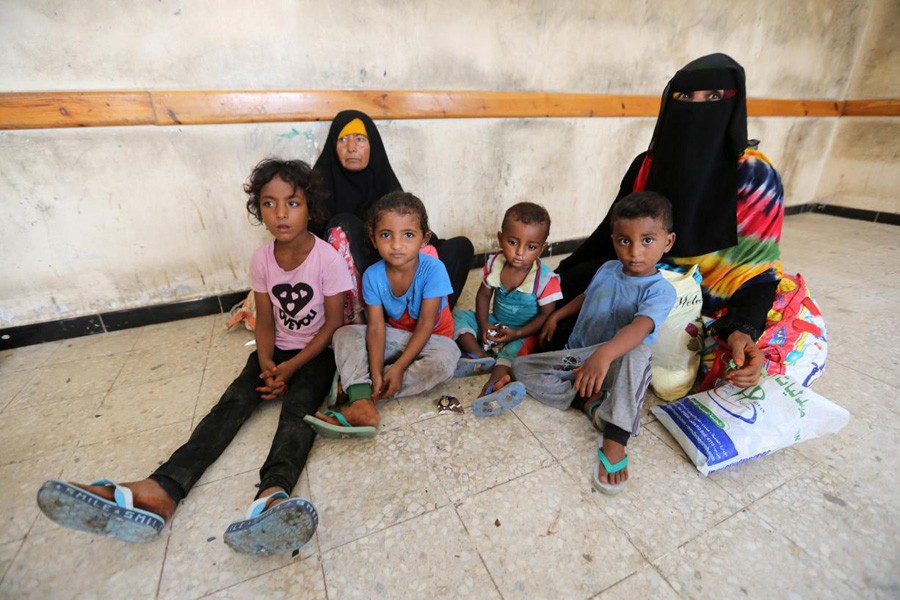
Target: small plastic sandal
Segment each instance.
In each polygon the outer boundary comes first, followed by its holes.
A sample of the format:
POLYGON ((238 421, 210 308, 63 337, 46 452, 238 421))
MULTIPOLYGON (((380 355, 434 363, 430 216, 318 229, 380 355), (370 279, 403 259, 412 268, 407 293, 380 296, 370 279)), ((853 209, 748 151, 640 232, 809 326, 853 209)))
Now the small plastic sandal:
POLYGON ((615 495, 623 491, 626 487, 627 481, 617 484, 603 483, 599 478, 599 468, 602 463, 607 475, 616 474, 628 466, 628 459, 627 452, 623 459, 614 464, 610 463, 603 451, 603 443, 604 439, 602 435, 598 438, 598 460, 594 466, 592 480, 592 485, 598 491, 607 495, 615 495))
POLYGON ((472 403, 471 409, 473 414, 477 417, 488 417, 497 415, 511 410, 520 404, 525 396, 526 390, 525 386, 520 382, 512 382, 497 390, 479 398, 472 403))
POLYGON ((453 377, 458 378, 477 375, 488 372, 496 365, 496 359, 492 357, 479 357, 470 353, 462 355, 457 364, 453 377))
POLYGON ((269 496, 257 499, 250 505, 245 519, 233 522, 227 529, 224 535, 224 542, 236 552, 255 555, 265 555, 279 553, 290 553, 306 544, 312 537, 318 525, 317 511, 311 502, 302 498, 290 498, 286 492, 280 491, 269 496), (268 509, 265 508, 271 499, 284 499, 286 500, 268 509))
POLYGON ((92 486, 109 486, 114 488, 114 501, 108 500, 77 486, 61 481, 51 480, 44 483, 37 493, 37 502, 42 512, 49 518, 58 524, 68 528, 117 538, 127 542, 138 543, 146 543, 155 540, 165 525, 165 520, 157 514, 134 507, 133 496, 130 489, 103 478, 90 484, 92 486))

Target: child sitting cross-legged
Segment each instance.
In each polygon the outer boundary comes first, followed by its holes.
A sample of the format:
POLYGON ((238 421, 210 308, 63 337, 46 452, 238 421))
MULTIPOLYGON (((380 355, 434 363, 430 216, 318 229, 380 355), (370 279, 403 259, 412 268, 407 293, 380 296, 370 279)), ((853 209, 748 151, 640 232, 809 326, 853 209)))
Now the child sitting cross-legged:
POLYGON ((528 352, 523 346, 529 337, 534 342, 545 320, 555 309, 556 301, 562 299, 559 277, 538 258, 546 245, 551 223, 549 214, 542 206, 529 202, 521 202, 510 207, 505 213, 500 230, 497 234, 500 251, 488 259, 484 267, 482 283, 476 295, 476 311, 455 310, 453 314, 455 326, 454 336, 464 355, 457 368, 456 376, 474 375, 492 366, 491 375, 480 392, 482 397, 505 385, 510 379, 509 374, 513 359, 519 354, 528 352), (485 348, 497 348, 495 361, 485 348))
POLYGON ((578 315, 575 327, 563 350, 518 357, 513 364, 512 373, 534 399, 563 410, 573 406, 583 410, 602 433, 593 477, 593 486, 603 493, 614 494, 622 490, 628 477, 626 447, 629 437, 639 433, 641 409, 651 376, 650 346, 676 300, 675 288, 658 272, 656 264, 675 241, 670 201, 659 194, 645 191, 631 194, 614 205, 611 213, 612 241, 618 260, 607 262, 597 271, 585 292, 549 316, 539 334, 542 341, 551 340, 560 319, 578 315))
POLYGON ((420 251, 428 242, 430 235, 427 213, 421 200, 409 193, 397 191, 387 194, 375 203, 369 213, 367 225, 369 234, 382 259, 368 268, 363 275, 363 299, 367 307, 367 325, 345 325, 334 334, 334 348, 337 366, 348 403, 340 412, 329 410, 304 419, 321 435, 329 437, 372 437, 380 420, 375 400, 422 393, 451 378, 461 352, 452 340, 453 322, 447 297, 453 290, 447 271, 441 261, 420 251))

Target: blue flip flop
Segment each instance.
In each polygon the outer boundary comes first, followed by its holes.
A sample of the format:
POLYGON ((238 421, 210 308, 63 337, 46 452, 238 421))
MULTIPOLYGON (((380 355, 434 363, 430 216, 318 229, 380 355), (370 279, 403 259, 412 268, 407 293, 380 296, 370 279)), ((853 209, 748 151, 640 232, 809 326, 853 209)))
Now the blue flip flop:
POLYGON ((598 439, 598 460, 594 466, 592 480, 593 487, 603 494, 610 495, 615 495, 625 490, 627 481, 617 484, 602 483, 599 478, 599 467, 601 462, 608 475, 616 473, 624 469, 628 464, 628 458, 627 453, 623 459, 614 464, 610 463, 603 451, 603 443, 604 439, 602 435, 598 439))
POLYGON ((488 417, 497 415, 508 411, 514 408, 520 404, 525 396, 526 390, 525 386, 519 382, 513 382, 506 385, 498 391, 489 393, 479 398, 472 403, 471 408, 472 413, 477 417, 488 417))
POLYGON ((155 540, 165 525, 165 520, 157 514, 134 507, 132 491, 105 478, 89 485, 114 487, 115 502, 108 500, 81 488, 62 481, 51 480, 44 483, 37 493, 37 502, 42 512, 54 522, 68 528, 96 534, 115 537, 124 541, 136 543, 146 543, 155 540))
POLYGON ((472 376, 488 372, 493 368, 496 363, 496 359, 492 357, 478 357, 472 353, 462 354, 456 366, 453 377, 456 378, 472 376))
POLYGON ((302 498, 290 498, 287 493, 280 491, 269 496, 255 500, 250 506, 245 519, 230 524, 224 535, 224 542, 236 552, 255 555, 265 555, 279 553, 290 553, 306 544, 311 538, 316 530, 318 523, 317 511, 311 502, 302 498), (273 498, 286 500, 266 510, 267 503, 273 498))
POLYGON ((312 415, 307 415, 302 419, 308 424, 321 436, 327 438, 367 438, 374 437, 377 432, 376 428, 372 426, 352 426, 341 413, 329 410, 325 410, 323 414, 330 417, 333 417, 339 421, 340 425, 335 425, 322 420, 312 415))

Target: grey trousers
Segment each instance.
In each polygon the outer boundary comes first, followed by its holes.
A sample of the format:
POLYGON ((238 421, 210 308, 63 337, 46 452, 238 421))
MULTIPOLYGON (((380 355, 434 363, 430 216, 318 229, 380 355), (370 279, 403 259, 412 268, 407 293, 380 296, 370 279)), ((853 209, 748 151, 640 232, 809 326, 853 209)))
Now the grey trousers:
MULTIPOLYGON (((601 387, 610 393, 598 409, 600 418, 638 436, 640 428, 640 413, 651 377, 651 350, 645 343, 640 345, 612 363, 601 387)), ((568 409, 577 394, 573 386, 574 376, 571 369, 579 366, 603 344, 588 347, 533 354, 517 357, 513 363, 512 372, 514 378, 524 384, 529 395, 543 403, 562 410, 568 409)))
MULTIPOLYGON (((432 335, 419 355, 409 366, 404 374, 402 385, 397 397, 416 395, 429 390, 452 377, 460 356, 460 351, 453 339, 440 335, 432 335)), ((336 364, 341 377, 343 388, 347 389, 354 384, 371 383, 366 342, 366 325, 347 325, 338 329, 333 336, 333 344, 336 364)), ((397 360, 405 349, 412 335, 410 332, 386 326, 384 362, 386 366, 397 360)))

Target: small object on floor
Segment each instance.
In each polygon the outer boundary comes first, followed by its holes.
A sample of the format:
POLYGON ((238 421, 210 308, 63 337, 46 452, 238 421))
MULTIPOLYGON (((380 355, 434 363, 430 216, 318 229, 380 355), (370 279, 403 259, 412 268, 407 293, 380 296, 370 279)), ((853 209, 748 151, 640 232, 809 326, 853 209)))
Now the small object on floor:
POLYGON ((464 413, 464 409, 457 397, 447 395, 443 395, 438 399, 436 401, 438 415, 451 414, 455 413, 460 414, 464 413))
POLYGON ((479 398, 472 403, 471 409, 473 414, 477 417, 488 417, 497 415, 511 410, 520 404, 525 396, 526 390, 524 385, 520 382, 514 382, 506 385, 500 389, 479 398))
POLYGON ((604 439, 602 435, 598 439, 598 459, 593 468, 592 485, 598 491, 607 495, 615 495, 625 490, 627 481, 617 484, 603 483, 599 478, 599 469, 601 462, 608 475, 617 473, 628 466, 628 458, 627 453, 623 459, 612 465, 603 452, 603 445, 604 439))
POLYGON ((309 541, 317 528, 318 516, 315 508, 311 502, 302 498, 290 498, 287 493, 281 491, 269 496, 255 500, 248 510, 246 518, 230 524, 224 535, 224 542, 236 552, 255 555, 263 555, 294 552, 309 541), (272 498, 286 500, 268 509, 264 509, 272 498))
POLYGON ((49 518, 58 524, 68 528, 101 535, 111 536, 131 543, 146 543, 155 540, 165 525, 165 520, 157 514, 134 507, 131 490, 103 478, 89 485, 96 486, 107 486, 114 487, 115 501, 110 501, 77 486, 64 482, 53 480, 45 482, 38 491, 37 502, 42 512, 49 518))
POLYGON ((462 355, 458 362, 453 376, 456 378, 472 376, 488 372, 495 366, 496 359, 492 357, 478 357, 473 354, 467 353, 462 355))
POLYGON ((376 428, 371 426, 352 426, 341 413, 329 410, 323 412, 325 416, 333 417, 341 423, 340 425, 335 425, 322 420, 310 415, 305 416, 303 420, 308 424, 321 436, 327 438, 367 438, 374 437, 377 432, 376 428))

